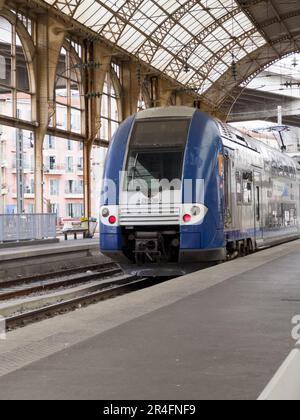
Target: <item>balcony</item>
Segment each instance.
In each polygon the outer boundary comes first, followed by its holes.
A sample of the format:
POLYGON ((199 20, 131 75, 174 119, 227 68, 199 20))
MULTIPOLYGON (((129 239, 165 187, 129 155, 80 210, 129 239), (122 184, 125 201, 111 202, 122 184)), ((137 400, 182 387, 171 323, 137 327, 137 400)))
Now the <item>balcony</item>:
POLYGON ((65 193, 65 199, 83 199, 84 197, 83 191, 78 189, 73 189, 75 190, 71 191, 66 190, 65 193))
MULTIPOLYGON (((23 173, 28 174, 33 174, 34 172, 34 167, 32 165, 24 164, 23 167, 23 173)), ((16 167, 16 163, 14 162, 12 166, 12 173, 14 173, 14 175, 17 171, 16 167)))
POLYGON ((78 164, 77 171, 77 175, 82 176, 84 175, 84 170, 83 166, 79 165, 78 164))
POLYGON ((66 173, 65 166, 61 165, 55 165, 51 166, 44 166, 44 174, 59 175, 64 175, 66 173))
MULTIPOLYGON (((33 192, 24 192, 24 199, 34 199, 35 197, 35 193, 33 192)), ((15 190, 12 194, 12 198, 15 199, 17 199, 17 194, 15 190)))
POLYGON ((35 193, 29 192, 31 193, 24 193, 24 198, 27 199, 35 199, 35 193))

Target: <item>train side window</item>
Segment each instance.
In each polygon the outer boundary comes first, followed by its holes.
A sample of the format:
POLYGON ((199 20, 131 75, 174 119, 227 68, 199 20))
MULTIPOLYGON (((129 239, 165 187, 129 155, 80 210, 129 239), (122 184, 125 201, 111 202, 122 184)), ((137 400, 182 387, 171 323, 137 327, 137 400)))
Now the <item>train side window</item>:
POLYGON ((265 171, 267 172, 271 172, 271 162, 267 160, 264 162, 265 171))
POLYGON ((276 175, 278 175, 278 171, 277 162, 273 160, 272 163, 272 169, 271 171, 272 175, 278 176, 276 175))
POLYGON ((258 223, 260 220, 260 188, 258 185, 256 188, 256 219, 258 223))
POLYGON ((289 169, 287 165, 285 165, 284 168, 284 175, 285 177, 289 177, 289 169))
POLYGON ((247 205, 251 204, 253 200, 253 176, 252 172, 244 172, 243 175, 243 203, 247 205))
POLYGON ((242 195, 242 179, 241 174, 238 170, 236 173, 236 198, 237 204, 242 204, 243 200, 242 195))
POLYGON ((283 177, 284 175, 284 169, 283 165, 280 164, 278 168, 279 173, 278 171, 279 176, 283 177))

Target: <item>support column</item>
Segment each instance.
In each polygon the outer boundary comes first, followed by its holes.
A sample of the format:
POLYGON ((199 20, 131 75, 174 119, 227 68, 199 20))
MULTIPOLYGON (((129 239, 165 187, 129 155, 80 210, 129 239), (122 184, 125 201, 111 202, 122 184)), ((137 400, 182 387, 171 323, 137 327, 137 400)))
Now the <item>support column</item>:
POLYGON ((43 165, 43 146, 44 140, 51 117, 54 111, 54 89, 56 74, 56 70, 60 52, 65 36, 64 28, 53 19, 45 15, 39 17, 37 24, 37 47, 35 61, 37 88, 36 96, 37 110, 37 119, 39 126, 35 133, 35 211, 42 214, 44 210, 44 184, 43 175, 44 170, 43 165))
POLYGON ((164 79, 159 79, 158 82, 158 93, 157 102, 156 106, 164 107, 170 105, 170 100, 173 88, 172 89, 171 83, 164 79))
POLYGON ((138 64, 131 61, 123 64, 123 76, 122 85, 123 89, 122 96, 122 118, 123 120, 137 112, 138 101, 140 92, 140 87, 137 75, 139 66, 138 64))
POLYGON ((92 151, 93 143, 89 141, 84 144, 83 154, 84 168, 84 216, 87 218, 91 217, 92 212, 91 195, 91 155, 92 151))
POLYGON ((176 105, 179 106, 183 106, 194 107, 196 99, 188 95, 184 92, 177 92, 176 95, 176 105))
MULTIPOLYGON (((86 218, 90 218, 92 213, 91 190, 91 155, 94 142, 100 130, 101 122, 101 98, 91 98, 85 100, 86 126, 86 138, 83 151, 84 169, 84 214, 86 218)), ((95 44, 87 46, 86 61, 100 62, 100 67, 95 69, 91 69, 86 73, 85 88, 85 93, 102 93, 106 74, 109 71, 111 62, 111 52, 99 44, 95 43, 95 44)))

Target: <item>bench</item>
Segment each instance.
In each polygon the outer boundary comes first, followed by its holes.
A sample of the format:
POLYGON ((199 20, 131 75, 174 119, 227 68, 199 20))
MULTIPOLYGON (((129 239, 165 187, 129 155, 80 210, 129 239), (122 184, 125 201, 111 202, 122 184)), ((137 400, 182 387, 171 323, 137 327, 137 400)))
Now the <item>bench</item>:
POLYGON ((97 225, 97 219, 91 218, 89 219, 83 218, 79 220, 65 220, 62 232, 64 234, 65 240, 68 240, 68 235, 70 234, 74 235, 74 239, 77 240, 77 235, 79 234, 83 234, 83 238, 93 238, 97 225))
POLYGON ((84 239, 88 237, 89 233, 89 230, 84 228, 70 228, 63 231, 64 237, 67 242, 68 238, 69 233, 70 234, 74 235, 74 240, 77 240, 77 235, 79 234, 83 234, 83 237, 84 239))

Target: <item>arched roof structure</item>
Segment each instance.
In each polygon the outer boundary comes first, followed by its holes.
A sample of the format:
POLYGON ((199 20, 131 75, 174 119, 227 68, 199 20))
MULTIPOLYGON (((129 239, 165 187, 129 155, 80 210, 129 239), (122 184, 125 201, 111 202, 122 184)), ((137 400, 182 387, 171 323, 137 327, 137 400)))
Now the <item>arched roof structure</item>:
POLYGON ((47 5, 64 14, 93 31, 102 37, 188 88, 201 95, 217 108, 230 97, 232 90, 242 82, 248 79, 268 65, 291 52, 300 50, 300 1, 264 0, 56 0, 43 0, 47 5), (232 62, 237 64, 233 73, 232 62))

